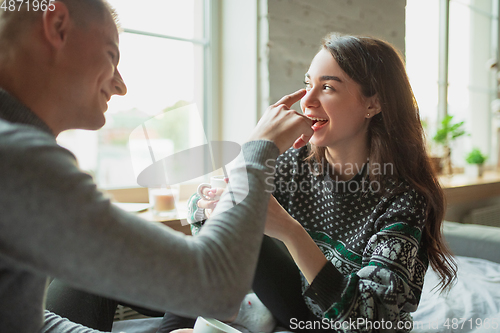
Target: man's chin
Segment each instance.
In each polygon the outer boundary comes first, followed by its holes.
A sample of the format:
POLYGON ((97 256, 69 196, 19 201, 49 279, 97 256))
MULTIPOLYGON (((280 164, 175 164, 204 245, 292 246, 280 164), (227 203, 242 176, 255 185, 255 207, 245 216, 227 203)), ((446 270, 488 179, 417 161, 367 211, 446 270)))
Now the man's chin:
POLYGON ((106 119, 102 113, 102 116, 98 118, 95 119, 91 122, 86 123, 84 126, 80 127, 80 129, 89 130, 98 130, 102 128, 105 124, 106 123, 106 119))
POLYGON ((105 118, 104 121, 103 121, 99 124, 89 129, 92 130, 98 130, 102 128, 105 124, 106 120, 105 122, 105 118))

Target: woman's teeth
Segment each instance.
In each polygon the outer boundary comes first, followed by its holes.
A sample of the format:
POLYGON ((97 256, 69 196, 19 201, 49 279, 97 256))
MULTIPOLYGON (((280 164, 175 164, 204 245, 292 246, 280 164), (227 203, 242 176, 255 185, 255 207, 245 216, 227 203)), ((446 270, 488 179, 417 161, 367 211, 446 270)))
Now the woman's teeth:
POLYGON ((326 122, 329 120, 315 117, 307 117, 312 120, 313 120, 313 125, 314 125, 319 122, 322 123, 326 122))

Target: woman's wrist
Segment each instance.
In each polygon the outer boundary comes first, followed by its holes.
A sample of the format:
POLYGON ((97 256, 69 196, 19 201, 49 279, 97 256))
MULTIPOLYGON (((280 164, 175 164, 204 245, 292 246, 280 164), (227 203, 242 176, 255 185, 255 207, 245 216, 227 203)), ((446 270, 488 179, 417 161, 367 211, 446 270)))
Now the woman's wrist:
POLYGON ((293 223, 289 223, 289 227, 284 231, 282 236, 280 240, 288 247, 289 246, 293 246, 296 244, 300 244, 301 240, 303 240, 305 236, 306 237, 310 237, 306 231, 303 227, 298 221, 294 220, 293 219, 293 223))
POLYGON ((290 231, 287 236, 283 241, 297 265, 310 284, 328 261, 325 256, 305 229, 298 222, 297 225, 291 226, 290 231))

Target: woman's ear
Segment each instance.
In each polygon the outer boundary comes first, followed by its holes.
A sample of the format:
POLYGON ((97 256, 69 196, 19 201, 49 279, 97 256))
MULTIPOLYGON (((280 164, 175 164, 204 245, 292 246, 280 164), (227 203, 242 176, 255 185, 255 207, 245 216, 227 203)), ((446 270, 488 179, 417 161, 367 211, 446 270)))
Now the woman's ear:
POLYGON ((370 118, 381 112, 381 108, 378 96, 378 94, 376 94, 366 99, 366 103, 367 111, 366 118, 370 118))
POLYGON ((55 1, 57 2, 52 3, 50 9, 47 9, 43 14, 43 24, 44 34, 48 42, 55 48, 59 48, 65 43, 71 19, 70 18, 68 9, 66 5, 59 1, 55 1))

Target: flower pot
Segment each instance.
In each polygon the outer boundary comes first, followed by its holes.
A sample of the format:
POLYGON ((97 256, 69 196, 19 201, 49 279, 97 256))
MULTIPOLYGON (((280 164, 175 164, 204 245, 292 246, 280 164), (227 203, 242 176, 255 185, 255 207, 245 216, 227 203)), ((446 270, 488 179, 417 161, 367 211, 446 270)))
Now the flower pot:
POLYGON ((479 178, 483 176, 484 169, 484 165, 482 164, 467 164, 465 167, 465 173, 468 177, 475 178, 479 178))

